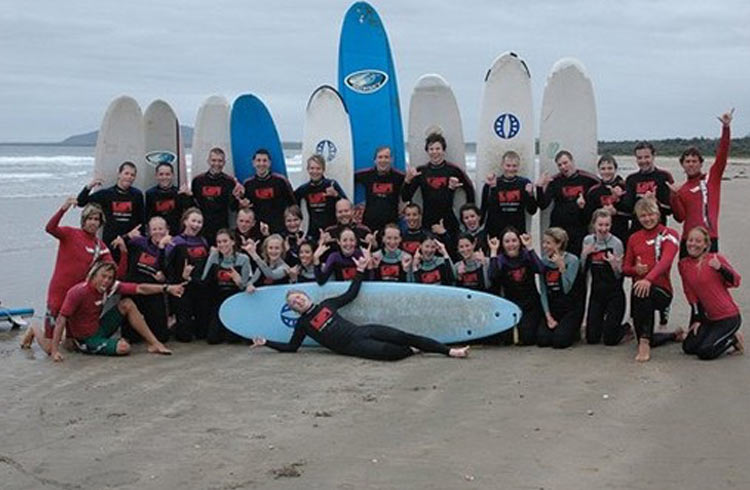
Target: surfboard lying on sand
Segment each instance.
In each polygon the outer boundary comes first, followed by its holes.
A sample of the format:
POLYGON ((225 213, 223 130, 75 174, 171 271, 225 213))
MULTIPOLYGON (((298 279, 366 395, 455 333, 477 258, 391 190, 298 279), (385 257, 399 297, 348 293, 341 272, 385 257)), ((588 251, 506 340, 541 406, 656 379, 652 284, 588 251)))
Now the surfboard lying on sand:
MULTIPOLYGON (((95 153, 94 177, 103 180, 102 187, 108 187, 116 184, 119 166, 126 161, 133 162, 138 169, 138 175, 140 179, 144 149, 143 114, 136 100, 128 96, 120 96, 112 101, 106 111, 98 134, 95 153)), ((142 190, 140 186, 137 179, 135 186, 142 190)))
POLYGON ((29 323, 23 319, 34 315, 34 310, 31 308, 8 308, 0 307, 0 322, 6 321, 11 323, 13 328, 25 326, 29 323))
POLYGON ((184 146, 177 116, 168 103, 162 100, 155 100, 149 105, 144 114, 144 131, 145 152, 138 169, 137 181, 141 186, 135 185, 144 192, 157 184, 155 176, 155 169, 157 165, 164 162, 172 164, 174 169, 175 183, 178 187, 188 182, 187 175, 184 146))
POLYGON ((222 96, 211 96, 204 101, 198 110, 193 137, 192 150, 191 176, 193 177, 208 171, 208 159, 209 151, 213 148, 220 148, 225 152, 226 164, 224 170, 229 176, 234 176, 234 167, 232 161, 231 141, 229 128, 230 114, 230 107, 228 101, 222 96))
MULTIPOLYGON (((340 36, 339 51, 338 89, 346 104, 351 121, 354 149, 354 172, 369 168, 373 165, 375 150, 381 146, 389 146, 392 152, 393 168, 405 171, 404 142, 396 74, 387 35, 382 22, 374 8, 366 2, 357 2, 350 7, 345 16, 340 36)), ((364 202, 364 190, 361 186, 356 189, 354 203, 364 202)))
MULTIPOLYGON (((558 173, 554 158, 559 150, 569 150, 573 155, 577 168, 596 174, 597 152, 597 117, 593 85, 582 63, 574 58, 563 58, 554 64, 546 82, 542 104, 540 123, 539 146, 539 173, 546 172, 551 176, 558 173)), ((552 204, 547 209, 541 212, 540 223, 541 232, 548 228, 552 204)))
MULTIPOLYGON (((514 53, 506 52, 495 59, 485 77, 480 113, 476 153, 477 160, 475 186, 479 201, 488 174, 493 173, 498 176, 502 175, 501 160, 503 153, 511 150, 517 152, 522 159, 518 175, 534 181, 534 158, 535 154, 531 79, 526 63, 514 53)), ((526 229, 531 231, 531 215, 526 214, 526 229)))
MULTIPOLYGON (((442 76, 435 74, 426 74, 419 78, 410 99, 408 129, 408 144, 409 166, 415 168, 428 162, 429 159, 424 147, 426 137, 432 133, 441 134, 446 140, 445 160, 466 171, 465 145, 460 114, 457 102, 451 87, 442 76)), ((466 193, 459 188, 454 195, 454 211, 457 216, 461 206, 466 203, 466 193)), ((421 193, 418 189, 414 196, 413 201, 422 205, 421 193)))
MULTIPOLYGON (((428 336, 444 343, 464 342, 490 336, 508 329, 517 324, 521 317, 521 311, 515 304, 493 295, 454 287, 405 283, 363 282, 358 296, 353 302, 341 309, 341 314, 357 324, 376 323, 393 326, 411 333, 428 336)), ((298 315, 288 308, 285 301, 287 290, 293 289, 305 291, 317 303, 327 298, 343 294, 349 286, 350 282, 329 282, 322 286, 312 283, 271 286, 260 288, 253 294, 239 293, 229 298, 221 305, 219 314, 224 325, 232 331, 246 338, 263 337, 271 340, 285 342, 290 339, 298 315)), ((306 338, 304 345, 317 345, 312 339, 306 338)))
POLYGON ((275 125, 271 115, 264 103, 257 96, 250 94, 246 94, 238 97, 233 104, 231 112, 230 126, 232 154, 235 176, 241 184, 255 172, 252 162, 253 154, 261 148, 269 151, 272 161, 271 172, 287 176, 286 164, 280 139, 275 125))

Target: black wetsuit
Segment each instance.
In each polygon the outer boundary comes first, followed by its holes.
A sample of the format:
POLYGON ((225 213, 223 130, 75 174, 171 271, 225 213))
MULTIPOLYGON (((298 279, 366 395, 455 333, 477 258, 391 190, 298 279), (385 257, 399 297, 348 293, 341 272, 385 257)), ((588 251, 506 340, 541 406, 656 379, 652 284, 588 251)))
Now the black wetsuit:
MULTIPOLYGON (((135 283, 158 284, 155 275, 160 272, 166 275, 166 268, 165 251, 152 242, 150 238, 141 236, 127 241, 129 267, 125 281, 135 283)), ((170 336, 167 319, 167 298, 163 293, 154 295, 138 295, 131 297, 146 320, 150 330, 160 342, 166 342, 170 336)), ((141 341, 141 336, 125 321, 121 328, 122 336, 132 343, 141 341)))
POLYGON ((124 190, 115 185, 110 187, 102 189, 91 194, 89 187, 84 187, 77 197, 78 206, 84 206, 91 202, 99 204, 103 209, 105 216, 105 220, 102 233, 102 240, 109 246, 114 260, 119 262, 119 250, 111 245, 112 241, 119 236, 123 236, 139 225, 144 225, 144 202, 142 192, 134 187, 124 190))
POLYGON ((263 222, 267 224, 271 233, 279 233, 284 230, 284 212, 287 207, 296 203, 294 193, 288 180, 281 175, 270 173, 264 178, 255 175, 244 181, 245 198, 249 200, 258 222, 263 222))
POLYGON ((157 185, 147 190, 145 196, 146 224, 153 216, 159 216, 165 219, 167 223, 170 235, 175 236, 180 233, 180 220, 183 212, 190 207, 195 206, 195 202, 191 196, 184 194, 180 194, 177 186, 171 186, 167 188, 163 188, 157 185))
POLYGON ((495 184, 491 187, 485 183, 482 191, 481 212, 487 234, 493 237, 498 237, 506 227, 513 227, 520 233, 526 233, 526 214, 533 215, 537 210, 538 206, 535 197, 526 191, 526 186, 531 183, 528 179, 517 176, 511 179, 501 176, 496 178, 495 184))
POLYGON ((338 313, 339 309, 354 300, 358 294, 363 277, 362 273, 358 273, 346 292, 339 296, 325 300, 321 303, 313 306, 299 318, 289 343, 266 341, 267 346, 282 352, 293 352, 297 351, 305 337, 309 336, 321 345, 341 354, 376 360, 386 360, 390 361, 401 360, 414 354, 411 347, 427 352, 449 355, 449 348, 445 345, 429 338, 407 333, 392 327, 377 324, 357 325, 347 320, 338 313))
POLYGON ((323 178, 317 182, 309 181, 299 186, 294 192, 294 197, 301 207, 306 204, 309 218, 308 227, 308 235, 316 242, 319 237, 320 231, 328 227, 336 224, 336 213, 335 209, 336 203, 339 199, 347 199, 346 195, 338 183, 333 179, 323 178), (335 197, 328 195, 326 191, 329 187, 333 187, 338 195, 335 197))
POLYGON ((175 326, 175 339, 184 342, 190 342, 195 338, 202 339, 206 337, 208 325, 210 321, 210 302, 206 294, 201 278, 209 252, 207 241, 202 237, 178 235, 167 248, 166 252, 167 268, 167 276, 170 283, 180 283, 184 281, 183 272, 185 264, 194 266, 189 283, 185 287, 183 297, 171 299, 171 307, 176 316, 177 322, 175 326))
POLYGON ((629 214, 623 206, 623 199, 617 197, 613 192, 613 187, 618 187, 625 192, 625 181, 618 175, 610 182, 602 182, 590 188, 585 197, 586 203, 584 208, 585 222, 590 223, 594 212, 599 209, 607 205, 613 205, 616 212, 612 219, 611 231, 623 244, 627 243, 629 223, 629 214))
POLYGON ((191 187, 194 199, 203 213, 203 226, 200 235, 206 238, 209 244, 214 244, 218 230, 229 227, 229 210, 236 211, 239 207, 233 193, 236 183, 234 178, 224 173, 214 174, 206 172, 197 176, 193 179, 191 187))
MULTIPOLYGON (((653 192, 657 200, 660 210, 660 222, 665 225, 667 224, 667 217, 672 214, 671 201, 671 190, 667 184, 673 184, 674 180, 670 172, 654 167, 654 169, 648 172, 638 171, 629 175, 626 179, 626 193, 623 197, 622 202, 622 209, 632 215, 636 202, 648 192, 653 192)), ((642 227, 637 217, 633 216, 631 221, 630 234, 643 228, 642 227)))
POLYGON ((384 173, 379 173, 375 167, 360 171, 355 174, 355 184, 365 186, 365 209, 363 217, 363 223, 373 230, 382 230, 387 223, 397 223, 399 199, 404 179, 404 173, 394 169, 384 173))

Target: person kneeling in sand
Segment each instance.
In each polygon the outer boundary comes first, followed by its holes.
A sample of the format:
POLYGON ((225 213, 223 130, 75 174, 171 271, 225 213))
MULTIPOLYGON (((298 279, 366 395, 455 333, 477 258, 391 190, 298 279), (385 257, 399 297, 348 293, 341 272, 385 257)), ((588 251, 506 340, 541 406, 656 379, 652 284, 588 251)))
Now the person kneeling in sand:
POLYGON ((127 295, 147 295, 165 293, 178 297, 182 295, 184 288, 181 284, 166 285, 160 284, 140 284, 114 282, 116 266, 110 262, 98 262, 91 268, 86 281, 73 286, 67 293, 55 325, 52 339, 45 339, 43 335, 36 334, 36 338, 42 348, 46 352, 57 362, 62 361, 64 356, 58 350, 63 331, 67 331, 67 340, 73 344, 76 349, 84 353, 102 355, 127 355, 130 351, 130 344, 124 339, 111 338, 119 328, 123 320, 127 320, 134 330, 142 336, 148 345, 148 352, 160 354, 171 354, 170 350, 157 340, 133 301, 128 298, 123 298, 102 315, 103 309, 108 298, 117 293, 127 295))
POLYGON ((308 295, 299 290, 289 290, 286 297, 287 305, 300 315, 289 343, 269 341, 263 338, 255 338, 253 347, 266 346, 282 352, 296 352, 304 339, 308 335, 321 345, 341 354, 376 360, 385 360, 392 361, 404 359, 420 351, 440 353, 450 357, 462 358, 467 356, 469 347, 451 348, 430 338, 411 334, 392 327, 374 324, 357 325, 342 317, 338 312, 340 308, 354 300, 359 292, 364 273, 369 261, 369 253, 365 252, 365 256, 354 259, 357 269, 357 274, 346 292, 339 296, 327 299, 319 304, 314 304, 308 295))

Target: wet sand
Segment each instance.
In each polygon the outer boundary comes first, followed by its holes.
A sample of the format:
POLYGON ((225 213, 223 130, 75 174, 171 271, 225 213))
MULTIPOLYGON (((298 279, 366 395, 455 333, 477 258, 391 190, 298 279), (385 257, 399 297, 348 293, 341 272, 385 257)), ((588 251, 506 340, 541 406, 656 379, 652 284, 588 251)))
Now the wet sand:
MULTIPOLYGON (((24 352, 17 348, 18 332, 0 331, 0 483, 7 489, 64 488, 305 488, 338 489, 381 488, 660 489, 750 488, 750 391, 746 388, 750 367, 746 356, 703 362, 684 356, 676 343, 653 350, 653 360, 643 366, 633 362, 635 343, 612 347, 577 345, 563 352, 536 348, 476 347, 468 361, 421 355, 396 363, 380 363, 338 356, 314 348, 293 355, 239 346, 173 345, 174 357, 149 356, 142 345, 128 358, 105 359, 69 353, 62 364, 54 364, 37 348, 24 352)), ((750 264, 745 248, 749 180, 734 178, 723 183, 721 248, 740 273, 747 275, 750 264)), ((2 291, 4 301, 32 298, 35 306, 42 302, 55 247, 51 246, 5 254, 2 269, 18 279, 16 287, 2 291)), ((688 312, 677 277, 674 273, 676 295, 670 327, 686 325, 688 312)), ((743 286, 733 294, 748 317, 750 296, 743 286)), ((45 200, 38 213, 43 224, 59 203, 45 200)), ((732 167, 727 175, 736 176, 744 167, 732 167)))

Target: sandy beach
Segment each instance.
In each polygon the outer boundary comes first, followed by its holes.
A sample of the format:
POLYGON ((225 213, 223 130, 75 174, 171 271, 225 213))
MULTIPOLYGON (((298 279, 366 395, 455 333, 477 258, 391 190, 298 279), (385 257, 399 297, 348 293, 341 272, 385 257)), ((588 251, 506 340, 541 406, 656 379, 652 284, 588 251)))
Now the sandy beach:
MULTIPOLYGON (((611 348, 579 344, 562 352, 538 348, 476 347, 468 361, 421 355, 396 363, 380 363, 338 356, 316 348, 293 355, 246 347, 170 344, 176 353, 170 357, 149 356, 140 345, 130 357, 110 359, 68 354, 64 363, 54 364, 38 349, 20 351, 18 331, 2 330, 0 336, 0 486, 5 489, 193 488, 210 489, 276 488, 357 489, 699 489, 750 488, 750 392, 745 385, 750 376, 748 356, 732 356, 707 363, 685 356, 677 343, 653 350, 653 360, 644 365, 634 363, 635 342, 611 348)), ((31 304, 41 312, 56 245, 50 237, 34 247, 19 246, 4 255, 0 267, 6 278, 1 291, 4 304, 31 304)), ((745 255, 749 180, 744 177, 748 162, 732 162, 723 185, 720 249, 749 281, 750 257, 745 255)), ((63 199, 44 198, 15 204, 6 226, 32 226, 37 234, 63 199)), ((669 329, 687 324, 688 310, 674 266, 675 297, 669 329)), ((750 317, 750 293, 744 286, 732 292, 745 317, 750 317)), ((674 159, 657 159, 657 164, 672 170, 678 183, 685 180, 674 159)), ((620 166, 633 168, 632 159, 622 158, 620 166)))

